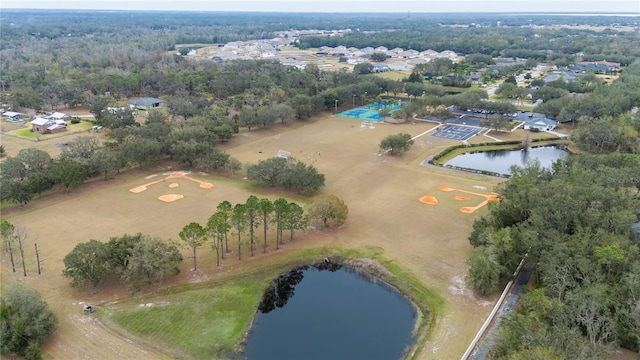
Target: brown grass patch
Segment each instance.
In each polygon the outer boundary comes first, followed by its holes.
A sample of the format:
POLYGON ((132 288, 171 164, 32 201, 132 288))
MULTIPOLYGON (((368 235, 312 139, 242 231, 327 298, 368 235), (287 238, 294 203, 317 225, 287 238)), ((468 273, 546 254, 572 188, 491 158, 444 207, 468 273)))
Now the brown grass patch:
MULTIPOLYGON (((309 231, 297 234, 295 242, 286 241, 280 253, 270 248, 266 254, 238 262, 233 255, 226 258, 221 267, 215 267, 215 256, 206 245, 198 251, 198 274, 188 271, 192 266, 189 249, 182 250, 185 258, 180 275, 144 292, 155 291, 160 296, 168 286, 221 276, 251 261, 277 261, 281 254, 292 249, 326 246, 360 249, 379 248, 383 256, 414 275, 444 298, 446 305, 425 346, 418 354, 419 359, 459 359, 490 311, 490 301, 476 297, 465 286, 463 280, 467 270, 466 257, 472 248, 467 239, 477 214, 487 210, 485 206, 471 215, 460 212, 460 203, 454 200, 454 194, 439 196, 438 206, 427 206, 415 200, 426 194, 436 194, 443 183, 454 189, 473 191, 475 185, 491 189, 502 180, 420 165, 424 159, 455 142, 421 137, 402 157, 378 156, 378 144, 384 136, 405 132, 415 136, 433 127, 430 123, 376 124, 375 129, 360 129, 358 121, 325 116, 263 130, 241 131, 237 138, 218 147, 244 163, 253 163, 275 156, 278 150, 288 150, 296 159, 315 166, 327 178, 322 193, 333 193, 349 206, 349 218, 342 228, 320 233, 309 231)), ((274 200, 281 196, 304 205, 309 199, 277 189, 256 188, 243 181, 239 173, 235 179, 211 175, 176 175, 163 181, 179 184, 183 199, 160 207, 157 198, 167 194, 167 186, 148 186, 148 176, 165 173, 170 163, 128 171, 109 181, 92 181, 70 192, 53 193, 32 201, 26 207, 3 209, 3 217, 17 225, 23 225, 29 230, 29 242, 37 239, 41 256, 46 258, 42 275, 37 275, 33 243, 25 248, 28 278, 11 272, 7 257, 1 257, 1 284, 20 282, 39 291, 59 318, 58 330, 44 348, 45 357, 54 359, 85 358, 111 359, 116 358, 160 359, 172 357, 130 336, 120 335, 102 324, 97 317, 84 315, 81 303, 110 304, 130 296, 125 286, 108 282, 95 288, 71 288, 69 279, 62 277, 63 259, 78 243, 90 240, 108 241, 110 237, 138 233, 174 240, 185 225, 193 221, 205 224, 220 202, 226 200, 234 204, 244 202, 250 194, 274 200), (146 186, 144 193, 132 194, 131 190, 146 186), (221 191, 210 191, 214 184, 221 191), (195 179, 199 186, 192 186, 195 179)), ((17 154, 18 142, 14 141, 6 146, 9 156, 17 154)), ((268 241, 273 241, 275 234, 270 229, 268 241)))

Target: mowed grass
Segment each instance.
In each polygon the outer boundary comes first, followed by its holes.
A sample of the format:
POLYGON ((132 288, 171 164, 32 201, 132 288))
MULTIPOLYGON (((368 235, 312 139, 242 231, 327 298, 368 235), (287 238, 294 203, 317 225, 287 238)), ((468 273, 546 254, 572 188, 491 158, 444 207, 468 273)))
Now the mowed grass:
POLYGON ((338 248, 322 247, 292 252, 272 262, 250 264, 235 274, 198 284, 190 284, 172 289, 165 295, 154 295, 144 298, 131 299, 122 304, 102 306, 104 317, 118 326, 125 333, 141 337, 146 342, 161 346, 175 356, 193 358, 215 358, 241 351, 240 345, 250 326, 263 292, 272 280, 282 273, 300 265, 312 263, 323 257, 328 257, 354 265, 347 259, 374 259, 385 268, 374 266, 364 268, 381 277, 409 297, 417 307, 418 313, 415 328, 418 339, 408 357, 415 358, 416 350, 422 347, 427 340, 436 318, 446 304, 435 291, 424 286, 416 276, 395 262, 382 258, 383 249, 373 247, 346 250, 338 248))
POLYGON ((36 132, 32 132, 30 127, 28 124, 26 127, 10 131, 9 134, 23 138, 35 141, 39 141, 44 140, 64 137, 70 134, 78 133, 83 132, 90 130, 94 123, 90 121, 83 120, 76 124, 71 124, 71 122, 67 122, 67 131, 59 133, 51 134, 41 134, 36 132))
POLYGON ((235 350, 246 332, 260 300, 263 288, 271 279, 263 274, 259 282, 254 278, 240 278, 228 279, 222 284, 212 285, 212 287, 185 291, 162 299, 160 304, 155 303, 150 307, 143 306, 132 309, 108 312, 107 317, 132 334, 143 337, 154 344, 161 344, 175 351, 183 352, 194 358, 215 358, 235 350))
MULTIPOLYGON (((145 313, 166 301, 166 305, 148 313, 148 319, 163 317, 161 309, 171 309, 166 318, 186 317, 180 308, 191 306, 203 299, 207 301, 217 293, 221 296, 216 302, 236 302, 233 293, 243 296, 239 289, 222 290, 223 285, 246 284, 233 279, 234 274, 242 274, 253 291, 253 305, 238 304, 248 317, 226 316, 224 305, 217 310, 199 309, 202 319, 219 317, 228 330, 219 338, 232 338, 245 332, 225 323, 228 318, 248 329, 250 321, 263 288, 272 278, 296 265, 298 260, 320 254, 323 250, 304 250, 326 247, 351 256, 377 259, 395 274, 387 281, 407 294, 425 313, 420 333, 413 359, 451 359, 460 357, 490 311, 489 300, 477 298, 463 285, 467 269, 465 259, 471 248, 467 239, 474 219, 485 213, 484 209, 471 215, 458 211, 466 204, 455 200, 452 193, 438 191, 440 185, 474 192, 480 185, 490 192, 499 180, 419 165, 425 158, 457 142, 425 135, 417 139, 415 145, 401 157, 378 156, 378 143, 387 135, 403 132, 418 136, 435 125, 419 122, 397 125, 379 124, 372 128, 361 128, 351 120, 327 116, 257 131, 245 131, 220 148, 244 163, 253 163, 274 156, 278 150, 287 150, 300 160, 317 167, 327 178, 323 192, 335 194, 349 205, 349 219, 341 229, 300 232, 278 252, 271 246, 265 255, 258 246, 256 256, 238 261, 231 255, 217 268, 211 251, 199 250, 198 272, 192 272, 188 249, 182 250, 185 258, 180 275, 131 297, 124 286, 106 284, 95 289, 70 287, 69 279, 62 277, 63 259, 78 243, 94 239, 106 242, 110 237, 140 232, 165 239, 176 239, 179 231, 191 221, 205 223, 220 202, 226 199, 234 204, 245 201, 250 194, 274 199, 280 196, 302 203, 306 200, 280 190, 256 188, 237 174, 235 179, 213 174, 193 174, 196 178, 215 184, 213 189, 203 189, 186 180, 178 179, 179 187, 171 189, 165 181, 141 193, 132 193, 128 190, 148 182, 151 175, 159 176, 169 168, 178 169, 174 164, 158 164, 142 169, 133 169, 108 181, 92 181, 69 193, 54 193, 35 199, 23 208, 3 209, 3 216, 13 223, 26 226, 46 259, 43 275, 35 275, 33 246, 25 248, 29 276, 23 280, 2 266, 2 283, 22 282, 38 290, 59 317, 58 330, 43 349, 46 357, 53 359, 84 358, 126 358, 147 359, 215 357, 196 355, 203 344, 210 344, 207 354, 224 353, 222 341, 217 345, 199 323, 191 327, 206 335, 201 339, 189 339, 194 333, 172 334, 185 331, 163 328, 149 331, 149 335, 140 334, 145 326, 161 320, 134 320, 143 324, 137 331, 133 320, 124 320, 124 325, 97 326, 84 315, 81 303, 98 304, 105 314, 117 311, 145 313), (157 196, 176 191, 186 197, 173 203, 162 203, 157 196), (418 199, 426 194, 439 199, 437 206, 423 204, 418 199), (206 289, 215 289, 208 296, 188 292, 206 289), (429 299, 429 292, 444 300, 444 305, 429 299), (138 307, 153 302, 151 307, 138 307)), ((55 141, 32 142, 8 136, 7 152, 10 157, 24 147, 36 146, 51 151, 60 151, 55 141)), ((86 134, 71 134, 65 141, 86 134)))

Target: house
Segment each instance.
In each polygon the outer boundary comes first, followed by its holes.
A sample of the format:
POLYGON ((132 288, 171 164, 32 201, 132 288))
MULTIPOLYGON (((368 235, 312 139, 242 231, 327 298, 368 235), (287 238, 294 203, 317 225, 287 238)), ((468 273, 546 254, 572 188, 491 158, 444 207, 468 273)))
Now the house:
POLYGON ((12 122, 20 122, 21 120, 20 116, 23 115, 22 113, 10 111, 8 111, 1 114, 5 117, 6 117, 7 121, 12 122))
POLYGON ((56 120, 48 118, 37 117, 31 121, 32 128, 32 132, 43 134, 50 133, 56 133, 63 132, 67 130, 66 122, 63 120, 56 120))
POLYGON ((557 127, 557 122, 549 119, 545 117, 540 117, 536 118, 532 118, 524 121, 524 130, 532 130, 536 129, 536 131, 552 131, 557 127))
POLYGON ((54 113, 45 117, 45 118, 53 120, 69 120, 71 117, 65 113, 55 112, 54 113))
POLYGON ((618 71, 620 68, 621 64, 616 62, 609 62, 605 61, 585 61, 575 64, 574 70, 579 71, 586 71, 593 70, 597 73, 606 73, 618 71))
POLYGON ((372 63, 372 72, 375 73, 389 72, 391 70, 389 66, 385 64, 381 63, 372 63))
POLYGON ((162 102, 162 101, 156 98, 148 97, 143 97, 143 98, 128 100, 127 103, 131 108, 146 110, 148 109, 160 107, 162 102))

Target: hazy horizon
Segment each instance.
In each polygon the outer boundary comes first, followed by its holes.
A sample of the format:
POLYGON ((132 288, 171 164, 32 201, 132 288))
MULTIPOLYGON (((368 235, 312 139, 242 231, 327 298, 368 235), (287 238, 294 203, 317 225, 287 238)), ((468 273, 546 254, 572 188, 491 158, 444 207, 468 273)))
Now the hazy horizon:
POLYGON ((606 14, 619 13, 640 15, 640 0, 593 1, 561 0, 562 1, 546 0, 531 1, 525 0, 494 0, 490 1, 472 0, 424 1, 408 0, 400 1, 378 0, 322 1, 312 0, 281 0, 277 1, 261 0, 211 1, 192 0, 178 1, 160 0, 156 1, 142 0, 113 0, 108 2, 94 1, 62 0, 58 1, 46 0, 3 0, 0 5, 0 9, 51 10, 120 10, 179 11, 219 11, 242 12, 301 12, 324 13, 402 13, 406 12, 427 13, 598 13, 606 14))

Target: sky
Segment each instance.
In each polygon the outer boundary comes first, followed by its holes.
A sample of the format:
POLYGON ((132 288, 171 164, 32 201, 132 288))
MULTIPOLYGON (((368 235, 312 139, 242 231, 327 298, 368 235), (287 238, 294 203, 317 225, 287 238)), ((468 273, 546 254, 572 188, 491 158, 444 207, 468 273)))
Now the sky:
POLYGON ((640 0, 471 0, 401 0, 397 1, 387 0, 350 0, 342 1, 328 0, 280 0, 276 1, 266 0, 208 0, 83 0, 0 0, 0 9, 18 8, 25 9, 84 9, 125 10, 168 10, 191 11, 243 11, 266 12, 400 12, 430 13, 435 12, 564 12, 581 13, 585 12, 600 13, 637 13, 640 17, 640 0))

